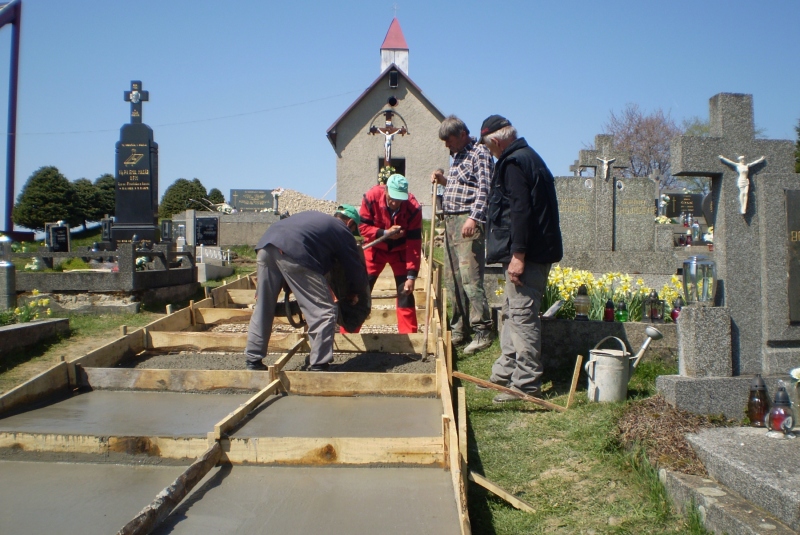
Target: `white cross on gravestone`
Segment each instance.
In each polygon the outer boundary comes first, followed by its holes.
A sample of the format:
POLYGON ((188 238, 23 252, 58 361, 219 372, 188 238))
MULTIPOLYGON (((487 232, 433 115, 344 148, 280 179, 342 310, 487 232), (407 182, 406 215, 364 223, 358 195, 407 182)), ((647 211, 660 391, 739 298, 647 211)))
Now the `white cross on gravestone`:
POLYGON ((792 141, 755 139, 752 95, 720 93, 710 99, 710 137, 678 136, 671 141, 671 170, 675 176, 702 176, 711 178, 714 220, 707 223, 714 225, 714 256, 720 281, 716 294, 716 302, 730 310, 732 339, 731 343, 733 375, 760 373, 786 373, 792 363, 800 364, 800 285, 800 259, 794 258, 789 226, 791 191, 800 190, 800 176, 794 173, 794 145, 792 141), (720 155, 744 157, 747 162, 765 156, 766 164, 749 169, 750 186, 746 214, 741 214, 739 172, 720 161, 720 155))
POLYGON ((595 192, 596 236, 597 250, 605 250, 612 251, 616 249, 615 236, 615 206, 614 201, 615 193, 615 179, 607 179, 615 176, 614 170, 622 170, 628 167, 629 156, 624 153, 615 151, 613 144, 613 135, 596 135, 595 140, 595 150, 580 150, 577 165, 578 169, 591 168, 595 171, 594 187, 595 192), (597 170, 600 160, 608 162, 603 166, 604 173, 598 174, 597 170))

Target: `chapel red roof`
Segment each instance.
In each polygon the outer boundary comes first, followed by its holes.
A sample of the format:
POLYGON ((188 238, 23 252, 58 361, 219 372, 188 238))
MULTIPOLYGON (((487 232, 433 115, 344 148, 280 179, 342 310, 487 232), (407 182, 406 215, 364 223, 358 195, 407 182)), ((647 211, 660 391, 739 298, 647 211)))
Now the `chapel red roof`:
POLYGON ((380 49, 408 50, 408 46, 405 39, 397 18, 394 18, 390 26, 383 43, 380 49))

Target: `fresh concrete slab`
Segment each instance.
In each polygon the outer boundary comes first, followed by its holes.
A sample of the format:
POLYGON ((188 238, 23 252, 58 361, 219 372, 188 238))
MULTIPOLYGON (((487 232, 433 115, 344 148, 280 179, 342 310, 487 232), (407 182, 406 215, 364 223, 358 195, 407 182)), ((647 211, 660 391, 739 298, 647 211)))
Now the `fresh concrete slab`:
POLYGON ((441 435, 442 404, 439 399, 388 397, 320 397, 289 395, 272 399, 254 411, 248 421, 233 435, 238 438, 259 437, 424 437, 441 435))
POLYGON ((712 477, 757 506, 764 509, 794 530, 800 530, 800 439, 771 438, 763 428, 738 427, 706 429, 696 434, 686 435, 688 440, 712 477))
POLYGON ((306 468, 223 466, 203 484, 198 486, 155 533, 176 535, 235 534, 250 535, 254 533, 297 534, 374 534, 389 535, 396 534, 435 535, 461 534, 450 473, 436 468, 306 468))
POLYGON ((113 436, 136 436, 205 437, 218 421, 249 399, 250 395, 194 394, 150 392, 108 391, 93 391, 73 396, 67 399, 23 413, 0 419, 0 432, 40 433, 74 435, 113 436))
POLYGON ((186 467, 140 466, 126 466, 109 464, 16 462, 0 461, 0 533, 7 534, 35 533, 40 534, 71 533, 86 535, 115 533, 129 521, 161 491, 184 471, 186 467))

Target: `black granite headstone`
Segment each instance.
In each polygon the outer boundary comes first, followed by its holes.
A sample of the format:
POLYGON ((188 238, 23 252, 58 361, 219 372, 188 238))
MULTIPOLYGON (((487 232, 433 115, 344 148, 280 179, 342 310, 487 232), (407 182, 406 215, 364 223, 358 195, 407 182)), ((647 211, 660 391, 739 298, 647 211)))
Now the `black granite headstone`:
POLYGON ((230 205, 235 209, 241 211, 251 211, 270 210, 274 209, 274 198, 272 195, 272 190, 256 190, 230 189, 230 205))
POLYGON ((49 227, 50 242, 51 252, 70 252, 69 232, 69 228, 62 225, 58 225, 49 227))
POLYGON ((687 213, 691 213, 693 217, 698 217, 703 216, 702 202, 703 198, 703 194, 667 194, 670 198, 666 207, 666 216, 671 218, 674 217, 679 217, 683 214, 687 213))
POLYGON ((106 242, 110 242, 112 238, 112 232, 113 220, 109 218, 105 218, 101 220, 102 235, 102 241, 106 242))
POLYGON ((45 246, 50 247, 52 246, 51 236, 50 229, 61 224, 59 222, 49 222, 45 224, 45 230, 44 228, 45 236, 45 246))
POLYGON ((200 217, 196 218, 195 233, 196 246, 204 245, 207 246, 218 246, 219 223, 219 219, 215 217, 200 217))
POLYGON ((169 219, 163 219, 160 224, 160 238, 161 242, 172 242, 173 225, 173 221, 169 219))
POLYGON ((789 319, 790 323, 800 323, 800 190, 786 190, 786 205, 788 237, 788 277, 789 319))
POLYGON ((125 100, 131 102, 131 123, 121 126, 120 140, 116 145, 116 197, 115 220, 112 232, 113 242, 130 242, 134 233, 141 240, 155 242, 158 229, 157 217, 158 207, 158 145, 154 142, 152 129, 142 122, 141 103, 148 100, 149 93, 141 90, 141 82, 134 80, 131 84, 131 91, 125 92, 125 100))

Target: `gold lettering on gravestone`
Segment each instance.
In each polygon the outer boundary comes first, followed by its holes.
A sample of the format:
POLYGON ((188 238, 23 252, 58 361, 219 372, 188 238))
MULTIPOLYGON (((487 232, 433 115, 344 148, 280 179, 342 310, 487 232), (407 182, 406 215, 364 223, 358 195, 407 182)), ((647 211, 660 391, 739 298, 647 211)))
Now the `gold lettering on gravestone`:
POLYGON ((617 214, 622 215, 654 215, 654 203, 645 199, 639 199, 637 200, 622 200, 617 209, 617 214))
POLYGON ((787 222, 788 240, 787 247, 788 267, 788 285, 787 289, 789 309, 789 323, 794 324, 800 323, 800 190, 785 190, 785 202, 787 222))
POLYGON ((145 155, 141 153, 137 153, 134 147, 131 151, 131 155, 124 161, 124 165, 134 165, 138 163, 142 158, 145 155))
POLYGON ((559 199, 558 206, 560 213, 589 214, 590 212, 589 207, 590 207, 588 199, 576 198, 566 198, 562 199, 559 199))

